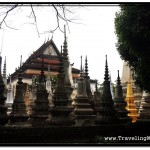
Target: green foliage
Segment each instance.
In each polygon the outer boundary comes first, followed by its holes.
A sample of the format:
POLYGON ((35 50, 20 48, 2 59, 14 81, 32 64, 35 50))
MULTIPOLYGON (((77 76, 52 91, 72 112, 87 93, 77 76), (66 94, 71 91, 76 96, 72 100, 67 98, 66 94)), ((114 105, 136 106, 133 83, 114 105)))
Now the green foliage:
POLYGON ((150 4, 121 4, 120 7, 121 8, 120 12, 116 13, 115 24, 116 33, 118 38, 117 46, 117 50, 119 53, 122 59, 128 62, 134 73, 133 76, 134 80, 135 78, 135 83, 141 88, 145 90, 150 92, 150 41, 150 4))

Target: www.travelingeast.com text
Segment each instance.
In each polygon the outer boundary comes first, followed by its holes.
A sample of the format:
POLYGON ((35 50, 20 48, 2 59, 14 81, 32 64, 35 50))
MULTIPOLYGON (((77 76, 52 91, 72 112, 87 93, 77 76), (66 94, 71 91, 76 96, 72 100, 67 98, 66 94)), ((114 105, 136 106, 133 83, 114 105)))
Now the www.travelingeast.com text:
POLYGON ((143 136, 145 137, 137 136, 128 137, 122 136, 119 136, 115 137, 104 137, 104 140, 107 141, 146 141, 150 140, 150 136, 143 136))

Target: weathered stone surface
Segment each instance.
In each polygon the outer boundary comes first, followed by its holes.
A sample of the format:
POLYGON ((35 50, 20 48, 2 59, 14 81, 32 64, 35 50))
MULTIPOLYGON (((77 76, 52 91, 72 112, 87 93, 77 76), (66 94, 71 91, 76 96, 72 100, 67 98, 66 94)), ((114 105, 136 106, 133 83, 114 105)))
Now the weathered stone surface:
POLYGON ((31 127, 31 124, 28 123, 28 120, 29 116, 26 111, 26 107, 24 99, 24 89, 22 79, 23 79, 22 74, 22 70, 21 66, 22 60, 22 56, 21 59, 20 67, 18 75, 18 80, 16 88, 16 92, 14 101, 12 107, 12 112, 11 112, 9 117, 10 119, 7 125, 5 126, 8 127, 15 127, 13 128, 20 127, 18 128, 25 127, 31 127))
POLYGON ((41 74, 39 76, 39 83, 37 87, 36 99, 35 99, 32 111, 32 114, 30 116, 30 121, 32 125, 32 126, 41 127, 39 126, 44 126, 44 121, 48 118, 49 114, 49 108, 48 93, 46 89, 46 81, 43 69, 43 57, 42 59, 42 65, 41 74))
MULTIPOLYGON (((78 81, 77 94, 74 100, 75 103, 74 104, 75 109, 74 109, 76 121, 76 126, 90 126, 95 125, 95 124, 94 120, 96 116, 93 109, 91 105, 88 97, 86 93, 86 85, 84 77, 82 75, 82 66, 81 68, 80 77, 78 81)), ((82 56, 81 58, 81 67, 82 65, 82 56)))
POLYGON ((45 126, 53 125, 60 126, 68 126, 73 125, 75 124, 74 117, 70 115, 73 111, 73 107, 69 104, 69 99, 68 94, 66 90, 65 81, 64 67, 63 62, 63 57, 62 55, 61 64, 60 72, 57 76, 57 83, 56 88, 53 94, 53 105, 50 109, 50 114, 51 114, 47 120, 46 119, 45 126))
POLYGON ((95 121, 96 124, 109 124, 114 123, 112 124, 118 123, 119 120, 118 119, 116 115, 116 110, 114 109, 112 97, 110 89, 110 84, 108 71, 107 58, 107 54, 106 56, 106 60, 105 73, 103 85, 103 92, 100 100, 98 113, 96 118, 95 121))
POLYGON ((96 116, 97 115, 99 115, 100 105, 101 98, 101 94, 98 90, 97 84, 97 80, 96 83, 93 99, 94 103, 94 108, 96 116))
POLYGON ((124 98, 123 95, 122 85, 121 84, 119 75, 119 71, 118 69, 118 74, 117 83, 115 91, 114 102, 114 106, 117 112, 117 116, 120 122, 123 123, 130 123, 132 119, 128 116, 128 112, 129 113, 126 109, 127 103, 126 103, 124 98))

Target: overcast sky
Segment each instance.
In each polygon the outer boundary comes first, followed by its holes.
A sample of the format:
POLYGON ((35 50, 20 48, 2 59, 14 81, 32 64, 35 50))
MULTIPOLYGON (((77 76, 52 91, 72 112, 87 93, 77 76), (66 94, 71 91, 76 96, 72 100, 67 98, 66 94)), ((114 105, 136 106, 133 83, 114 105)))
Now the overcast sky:
MULTIPOLYGON (((92 79, 97 79, 101 82, 103 82, 105 65, 105 55, 108 54, 108 61, 109 71, 110 69, 113 83, 117 77, 117 70, 120 70, 120 74, 122 77, 122 72, 123 62, 120 58, 115 45, 117 43, 117 39, 115 33, 114 23, 115 13, 121 9, 117 6, 91 6, 77 7, 73 6, 69 8, 74 14, 68 14, 68 18, 74 18, 74 23, 69 23, 69 30, 67 30, 68 46, 70 61, 72 63, 74 63, 74 67, 80 68, 80 56, 83 55, 83 63, 87 54, 89 66, 89 74, 92 79)), ((3 62, 6 55, 7 59, 7 74, 15 72, 15 68, 19 66, 20 55, 23 55, 23 61, 25 61, 32 52, 37 50, 44 42, 46 40, 51 39, 52 35, 51 33, 40 34, 39 38, 36 28, 36 26, 30 23, 34 23, 34 19, 32 18, 29 19, 31 8, 26 6, 20 9, 16 9, 9 14, 7 20, 7 24, 12 27, 18 30, 13 30, 6 27, 7 26, 1 26, 5 29, 0 29, 0 48, 2 44, 2 36, 3 40, 2 52, 3 62)), ((46 31, 54 29, 56 26, 56 19, 55 12, 53 8, 45 7, 34 8, 37 18, 37 26, 40 33, 44 33, 46 31)), ((55 43, 59 50, 64 40, 64 35, 59 29, 54 32, 53 39, 55 43)), ((63 30, 64 22, 61 21, 60 25, 63 30)))

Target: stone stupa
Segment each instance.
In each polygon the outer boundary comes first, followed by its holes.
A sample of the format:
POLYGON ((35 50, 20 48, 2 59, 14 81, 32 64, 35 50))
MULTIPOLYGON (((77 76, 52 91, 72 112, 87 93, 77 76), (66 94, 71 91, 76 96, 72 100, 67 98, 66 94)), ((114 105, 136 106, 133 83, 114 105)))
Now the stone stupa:
POLYGON ((98 114, 95 120, 95 123, 98 124, 115 124, 119 122, 119 121, 116 115, 117 112, 116 111, 114 108, 114 104, 113 102, 111 93, 110 88, 110 83, 109 76, 108 67, 107 60, 107 56, 106 54, 106 59, 105 72, 103 86, 103 92, 101 97, 99 106, 100 106, 98 111, 99 115, 98 114))
POLYGON ((117 112, 117 116, 121 123, 130 123, 132 119, 128 116, 128 112, 129 113, 126 109, 127 103, 125 102, 125 98, 123 96, 123 92, 120 78, 119 73, 119 69, 118 71, 117 84, 115 90, 114 102, 114 106, 117 112))

